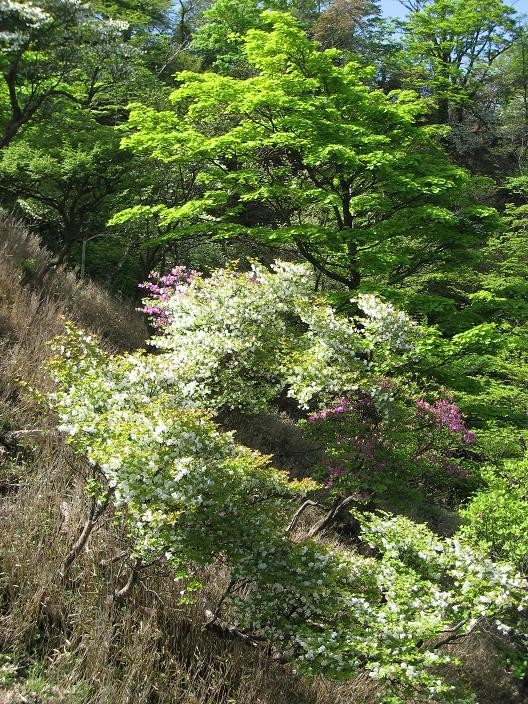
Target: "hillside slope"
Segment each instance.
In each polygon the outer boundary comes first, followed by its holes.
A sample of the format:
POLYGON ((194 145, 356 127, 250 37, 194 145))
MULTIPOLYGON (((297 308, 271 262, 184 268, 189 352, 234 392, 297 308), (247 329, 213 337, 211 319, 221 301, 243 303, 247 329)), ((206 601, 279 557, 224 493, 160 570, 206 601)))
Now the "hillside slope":
MULTIPOLYGON (((91 507, 84 491, 89 469, 64 443, 41 396, 51 388, 45 369, 50 341, 62 330, 64 317, 99 335, 110 348, 133 349, 143 345, 146 333, 142 319, 129 304, 114 299, 94 284, 78 282, 74 274, 61 269, 44 274, 50 257, 24 228, 5 215, 0 215, 0 523, 0 703, 103 704, 311 704, 338 703, 370 704, 377 700, 373 685, 365 678, 343 685, 319 679, 308 684, 289 669, 237 640, 204 630, 204 607, 201 596, 194 605, 181 605, 178 582, 159 566, 144 571, 136 584, 130 583, 131 568, 122 557, 127 540, 108 513, 98 525, 64 577, 64 560, 81 534, 91 507)), ((496 661, 491 643, 473 639, 465 642, 460 653, 466 663, 462 673, 478 692, 480 704, 522 701, 503 667, 496 661)), ((223 575, 203 575, 211 596, 222 588, 223 575)))

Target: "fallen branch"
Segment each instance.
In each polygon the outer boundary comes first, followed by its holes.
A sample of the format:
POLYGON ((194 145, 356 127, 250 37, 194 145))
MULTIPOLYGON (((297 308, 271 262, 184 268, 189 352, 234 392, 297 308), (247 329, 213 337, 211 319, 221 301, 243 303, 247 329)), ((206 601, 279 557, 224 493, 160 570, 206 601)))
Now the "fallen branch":
POLYGON ((313 507, 318 506, 317 502, 310 500, 306 500, 295 513, 287 529, 286 530, 286 534, 290 534, 294 530, 298 523, 302 514, 308 507, 313 506, 313 507))
POLYGON ((312 538, 330 525, 346 507, 355 502, 354 497, 348 497, 340 501, 339 498, 329 510, 326 515, 313 526, 308 533, 308 538, 312 538))
POLYGON ((208 619, 202 629, 217 633, 220 637, 231 639, 239 639, 251 647, 256 648, 263 642, 268 641, 265 637, 247 633, 233 625, 220 621, 213 613, 208 610, 205 613, 208 619))

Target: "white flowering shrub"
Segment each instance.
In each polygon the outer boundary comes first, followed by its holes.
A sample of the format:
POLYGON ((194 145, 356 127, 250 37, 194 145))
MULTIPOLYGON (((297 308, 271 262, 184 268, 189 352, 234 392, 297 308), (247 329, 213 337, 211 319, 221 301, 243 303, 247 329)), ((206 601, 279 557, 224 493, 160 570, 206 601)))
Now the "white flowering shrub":
POLYGON ((361 321, 336 314, 324 298, 313 293, 309 268, 301 264, 276 262, 271 271, 255 263, 251 272, 240 273, 232 269, 217 270, 208 279, 193 277, 166 301, 144 299, 145 308, 162 309, 167 322, 162 333, 150 341, 162 351, 167 378, 172 374, 174 383, 186 381, 189 396, 215 410, 222 406, 237 407, 250 412, 261 410, 284 391, 303 407, 325 403, 345 390, 355 390, 360 384, 372 386, 372 358, 386 359, 389 354, 394 368, 411 347, 411 340, 416 338, 418 327, 404 314, 370 296, 362 297, 360 304, 366 315, 361 321), (395 330, 394 336, 389 333, 392 325, 395 330))
POLYGON ((163 385, 156 384, 156 370, 149 376, 148 359, 140 356, 112 357, 101 352, 92 339, 70 328, 66 337, 58 341, 58 350, 63 356, 52 365, 60 388, 51 398, 60 418, 59 429, 68 434, 70 444, 100 469, 116 507, 125 511, 138 556, 161 555, 180 567, 190 561, 208 563, 222 554, 231 560, 240 548, 240 529, 251 544, 276 525, 280 514, 284 512, 284 501, 313 487, 313 482, 290 482, 284 473, 271 468, 267 458, 236 444, 231 433, 220 433, 205 411, 183 406, 178 397, 164 392, 163 385), (253 504, 254 510, 247 512, 247 506, 253 504))
POLYGON ((229 570, 230 584, 220 604, 222 617, 236 625, 243 635, 265 639, 301 673, 347 679, 364 672, 383 685, 387 703, 403 702, 418 694, 432 701, 468 701, 441 677, 439 667, 451 661, 441 645, 486 624, 502 630, 523 632, 522 619, 527 600, 524 581, 508 566, 494 564, 459 541, 438 539, 424 526, 384 514, 354 514, 361 526, 356 548, 335 548, 313 540, 293 539, 287 527, 300 497, 316 487, 312 481, 295 482, 269 464, 269 459, 236 443, 232 434, 220 431, 211 415, 224 404, 254 410, 285 389, 304 404, 370 379, 374 345, 405 345, 405 334, 364 337, 360 323, 337 316, 321 299, 311 293, 305 268, 279 263, 272 272, 256 266, 248 275, 225 269, 206 280, 196 276, 168 302, 170 325, 154 341, 159 354, 108 355, 100 350, 97 341, 70 327, 58 341, 52 368, 58 388, 50 399, 73 448, 100 471, 101 484, 91 490, 110 499, 126 527, 138 560, 166 560, 178 577, 192 577, 198 566, 221 564, 229 570))
POLYGON ((274 540, 233 571, 239 580, 252 580, 253 590, 232 599, 243 628, 264 633, 295 661, 298 670, 311 675, 323 673, 338 679, 347 679, 364 672, 384 683, 390 702, 406 701, 405 697, 418 691, 435 701, 463 701, 462 695, 439 676, 438 666, 455 662, 441 647, 445 640, 456 639, 474 630, 481 624, 494 622, 499 631, 509 632, 527 605, 525 581, 510 566, 494 564, 483 555, 456 540, 440 540, 428 529, 405 518, 379 514, 358 514, 362 527, 362 540, 376 551, 375 556, 367 557, 352 551, 329 549, 308 541, 295 544, 274 540))
POLYGON ((363 335, 371 346, 385 344, 392 353, 400 353, 412 350, 420 334, 420 328, 403 312, 398 310, 391 304, 383 302, 372 294, 360 294, 356 299, 352 299, 363 313, 363 335))

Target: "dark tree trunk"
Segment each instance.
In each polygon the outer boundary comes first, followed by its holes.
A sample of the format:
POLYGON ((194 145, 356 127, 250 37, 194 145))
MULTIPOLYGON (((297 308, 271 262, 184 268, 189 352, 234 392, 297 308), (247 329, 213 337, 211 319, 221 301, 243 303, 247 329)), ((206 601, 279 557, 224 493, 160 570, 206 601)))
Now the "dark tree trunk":
POLYGON ((437 119, 439 124, 449 124, 449 102, 447 98, 443 98, 438 101, 437 119))

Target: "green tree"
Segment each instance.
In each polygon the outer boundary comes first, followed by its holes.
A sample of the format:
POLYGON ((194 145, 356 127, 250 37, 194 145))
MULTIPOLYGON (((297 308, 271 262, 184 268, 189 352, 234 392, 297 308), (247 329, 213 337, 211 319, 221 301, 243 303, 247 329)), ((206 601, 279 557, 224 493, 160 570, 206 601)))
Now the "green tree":
POLYGON ((386 92, 401 87, 400 70, 400 62, 401 44, 396 34, 396 25, 392 20, 381 17, 379 3, 368 0, 334 0, 323 9, 314 25, 313 33, 323 49, 336 48, 346 52, 352 52, 353 59, 364 65, 375 66, 377 70, 374 76, 374 82, 386 92))
POLYGON ((191 47, 202 57, 205 68, 211 68, 220 73, 227 75, 245 76, 253 74, 253 68, 249 65, 243 50, 244 37, 250 29, 265 29, 268 24, 263 13, 268 10, 289 12, 294 15, 305 29, 312 28, 320 14, 323 3, 312 0, 216 0, 203 13, 202 21, 193 38, 191 47))
POLYGON ((131 156, 119 148, 119 136, 112 128, 99 125, 89 114, 64 100, 57 111, 44 122, 39 121, 27 127, 22 138, 17 138, 4 153, 0 166, 0 189, 5 201, 16 202, 28 214, 45 224, 53 234, 49 243, 58 252, 57 263, 63 260, 76 242, 103 231, 109 214, 119 201, 118 196, 124 190, 131 156))
MULTIPOLYGON (((494 211, 476 206, 464 197, 470 176, 450 163, 438 144, 436 128, 416 125, 416 120, 424 110, 423 102, 412 93, 386 94, 368 87, 373 73, 352 63, 340 66, 338 50, 319 51, 290 15, 270 11, 263 15, 271 30, 249 30, 244 39, 244 54, 255 75, 245 79, 184 72, 178 76, 180 86, 171 97, 175 112, 147 110, 144 106, 133 107, 130 117, 131 134, 124 139, 125 146, 165 162, 174 169, 193 169, 197 193, 178 206, 157 205, 140 211, 155 214, 163 225, 172 227, 175 237, 225 237, 248 236, 267 243, 293 246, 322 273, 354 290, 365 273, 397 284, 413 273, 432 266, 440 268, 452 263, 482 239, 494 211)), ((139 213, 135 210, 119 214, 112 222, 121 222, 139 213)))
POLYGON ((51 99, 59 97, 87 107, 93 104, 98 95, 121 80, 130 72, 130 51, 122 41, 122 33, 127 27, 126 23, 104 20, 90 7, 71 0, 44 0, 38 3, 2 0, 2 13, 6 28, 0 38, 1 45, 0 64, 2 83, 0 94, 3 103, 0 148, 8 146, 17 134, 51 99))
MULTIPOLYGON (((527 339, 525 322, 528 314, 527 301, 526 241, 527 187, 525 176, 504 180, 500 190, 488 179, 480 179, 480 200, 501 199, 515 203, 507 203, 498 228, 474 254, 472 259, 459 260, 450 272, 431 270, 409 277, 400 289, 385 287, 384 293, 414 317, 427 320, 437 330, 427 343, 427 360, 423 367, 424 375, 449 388, 473 423, 484 431, 485 445, 496 446, 495 436, 499 433, 506 438, 512 431, 519 437, 525 436, 527 425, 526 409, 528 404, 527 339)), ((511 454, 512 444, 505 441, 503 445, 511 454)), ((494 458, 497 452, 489 449, 494 458)), ((500 460, 509 455, 500 454, 500 460)))
POLYGON ((485 467, 482 473, 487 486, 477 494, 462 513, 467 522, 463 529, 463 533, 477 544, 483 546, 497 559, 506 559, 516 563, 525 573, 528 569, 528 497, 526 488, 528 476, 528 463, 525 456, 485 467))
POLYGON ((381 13, 378 3, 371 0, 333 0, 322 12, 317 19, 314 29, 314 36, 321 44, 323 48, 335 48, 363 53, 365 45, 368 41, 375 25, 375 21, 381 13))
POLYGON ((410 68, 411 74, 410 83, 433 97, 438 107, 437 119, 441 123, 460 122, 465 108, 474 100, 489 78, 497 58, 512 44, 514 27, 514 10, 501 0, 433 0, 429 2, 419 2, 412 6, 412 11, 404 25, 406 37, 405 49, 414 66, 410 68))

